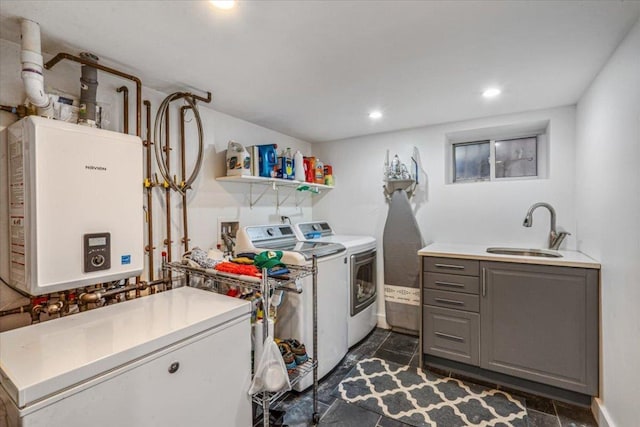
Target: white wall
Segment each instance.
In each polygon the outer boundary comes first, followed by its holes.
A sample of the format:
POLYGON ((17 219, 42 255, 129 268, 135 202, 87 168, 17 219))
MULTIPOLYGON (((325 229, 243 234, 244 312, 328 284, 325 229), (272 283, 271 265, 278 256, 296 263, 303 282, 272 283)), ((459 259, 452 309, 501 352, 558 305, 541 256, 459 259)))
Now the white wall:
MULTIPOLYGON (((379 261, 382 260, 381 241, 388 208, 383 193, 383 166, 386 150, 390 149, 390 156, 397 154, 409 167, 413 146, 417 147, 423 171, 420 175, 420 187, 412 200, 417 220, 425 242, 462 243, 493 245, 503 244, 546 248, 549 230, 549 213, 545 210, 536 210, 532 229, 523 227, 522 222, 529 206, 535 202, 544 201, 551 203, 557 211, 557 224, 575 235, 574 188, 574 146, 575 108, 571 106, 426 127, 318 144, 314 144, 314 154, 334 167, 336 189, 314 201, 313 219, 327 219, 339 232, 371 234, 379 240, 379 261), (454 132, 540 121, 549 120, 549 179, 452 184, 446 184, 446 134, 454 132)), ((384 324, 384 300, 379 298, 380 323, 384 324)), ((562 248, 575 248, 574 236, 569 236, 562 248)), ((383 275, 379 270, 379 295, 383 295, 383 275)))
POLYGON ((580 250, 601 260, 601 336, 602 342, 600 415, 609 425, 622 427, 638 425, 638 397, 640 393, 640 312, 638 308, 640 297, 640 170, 638 163, 640 157, 640 23, 637 23, 580 100, 577 107, 576 184, 578 246, 580 250))
MULTIPOLYGON (((270 189, 254 208, 249 208, 249 185, 217 182, 215 178, 226 174, 225 157, 228 140, 232 139, 245 145, 276 143, 281 147, 299 149, 306 155, 311 154, 311 147, 308 143, 213 110, 215 103, 215 92, 212 104, 199 103, 199 109, 202 117, 205 137, 205 155, 202 169, 188 200, 190 246, 214 247, 218 241, 218 219, 238 219, 242 226, 280 221, 280 215, 290 216, 293 221, 311 220, 311 202, 309 198, 303 199, 296 208, 293 196, 276 212, 276 194, 270 189)), ((24 92, 20 78, 20 45, 0 39, 0 105, 17 105, 24 101, 24 92)), ((129 87, 129 133, 135 134, 135 85, 99 71, 98 101, 106 104, 109 111, 107 129, 122 131, 122 95, 114 90, 123 84, 129 87)), ((51 70, 45 72, 45 84, 48 91, 52 88, 78 96, 80 91, 80 65, 69 61, 63 61, 51 70)), ((165 237, 164 190, 154 189, 154 244, 156 248, 156 278, 159 272, 160 255, 165 237)), ((181 237, 183 237, 181 203, 177 193, 173 193, 172 234, 174 259, 182 253, 181 237)), ((0 285, 0 311, 28 302, 0 285)), ((177 160, 179 156, 179 113, 176 108, 183 104, 176 102, 172 112, 172 133, 173 159, 177 160)), ((187 168, 191 170, 197 151, 196 128, 190 125, 187 129, 187 168)), ((166 94, 143 87, 143 98, 152 101, 152 123, 157 109, 166 94)), ((25 315, 0 317, 0 330, 15 326, 16 318, 20 317, 19 323, 29 322, 29 317, 25 315)), ((15 121, 15 115, 0 111, 0 130, 15 121)), ((142 138, 146 138, 145 114, 143 109, 142 138)), ((6 251, 1 249, 0 262, 6 262, 6 251)), ((4 179, 5 166, 3 163, 0 181, 4 179)), ((177 161, 172 169, 177 174, 179 170, 177 161)), ((0 224, 2 231, 6 233, 6 224, 0 224)), ((45 61, 53 56, 45 54, 45 61)), ((130 64, 133 69, 136 64, 130 64)))

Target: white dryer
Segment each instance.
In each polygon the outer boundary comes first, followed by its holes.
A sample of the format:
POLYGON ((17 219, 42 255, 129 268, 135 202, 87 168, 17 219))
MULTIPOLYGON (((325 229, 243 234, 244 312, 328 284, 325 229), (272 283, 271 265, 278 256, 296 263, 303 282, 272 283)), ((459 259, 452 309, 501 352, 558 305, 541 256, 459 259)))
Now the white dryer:
MULTIPOLYGON (((280 338, 294 338, 305 344, 307 353, 318 361, 318 377, 322 378, 338 364, 348 351, 347 332, 347 302, 348 298, 346 281, 347 273, 346 254, 344 245, 322 242, 302 242, 297 239, 292 226, 288 224, 248 226, 240 229, 237 236, 236 252, 251 252, 258 253, 265 250, 277 250, 283 252, 282 261, 287 264, 298 265, 311 265, 313 255, 317 255, 317 299, 318 321, 317 325, 318 343, 318 356, 313 355, 313 318, 312 277, 308 276, 303 279, 301 284, 302 294, 286 293, 283 303, 279 308, 275 329, 275 335, 280 338)), ((308 375, 293 387, 300 392, 312 384, 312 376, 308 375)))
POLYGON ((294 226, 298 239, 305 241, 332 243, 338 243, 345 246, 347 253, 347 267, 348 321, 348 344, 350 348, 369 334, 375 327, 377 323, 377 306, 375 302, 377 298, 377 287, 376 240, 373 236, 355 235, 337 235, 326 221, 312 222, 299 223, 294 226))

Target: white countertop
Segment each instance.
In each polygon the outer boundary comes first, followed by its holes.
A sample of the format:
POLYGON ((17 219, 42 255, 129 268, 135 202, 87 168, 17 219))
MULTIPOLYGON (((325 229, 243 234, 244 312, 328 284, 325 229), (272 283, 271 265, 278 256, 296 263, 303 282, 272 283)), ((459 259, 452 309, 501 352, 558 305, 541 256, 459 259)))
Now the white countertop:
POLYGON ((249 302, 194 288, 184 287, 164 292, 5 332, 0 334, 0 382, 20 407, 101 374, 204 331, 221 327, 232 320, 250 316, 251 306, 249 302))
POLYGON ((469 259, 530 264, 560 266, 600 269, 601 266, 599 262, 580 252, 576 251, 560 250, 556 251, 563 256, 560 258, 555 258, 528 256, 510 255, 494 254, 486 252, 487 247, 496 247, 525 248, 524 246, 508 245, 476 245, 458 244, 432 243, 423 248, 418 251, 418 255, 423 256, 433 256, 450 258, 469 259))

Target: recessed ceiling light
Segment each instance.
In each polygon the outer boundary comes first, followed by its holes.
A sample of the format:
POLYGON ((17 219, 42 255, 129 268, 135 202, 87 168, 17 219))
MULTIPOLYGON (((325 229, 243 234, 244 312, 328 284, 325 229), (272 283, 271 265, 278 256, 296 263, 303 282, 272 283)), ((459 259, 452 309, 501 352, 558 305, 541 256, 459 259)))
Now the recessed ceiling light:
POLYGON ((211 0, 210 3, 215 7, 220 9, 227 10, 232 9, 235 5, 235 0, 211 0))
POLYGON ((501 92, 501 90, 497 88, 489 88, 485 90, 482 95, 486 98, 492 98, 498 96, 501 92))
POLYGON ((382 112, 377 110, 369 113, 369 118, 376 120, 381 118, 382 116, 382 112))

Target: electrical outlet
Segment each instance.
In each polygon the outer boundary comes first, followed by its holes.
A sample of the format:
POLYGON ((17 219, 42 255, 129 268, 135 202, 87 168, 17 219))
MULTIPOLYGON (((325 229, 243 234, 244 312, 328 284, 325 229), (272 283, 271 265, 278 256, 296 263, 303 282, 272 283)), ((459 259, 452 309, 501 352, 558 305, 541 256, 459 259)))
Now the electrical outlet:
POLYGON ((228 234, 231 238, 235 240, 239 227, 239 221, 231 221, 223 220, 219 222, 220 227, 219 232, 220 238, 224 233, 228 234))

